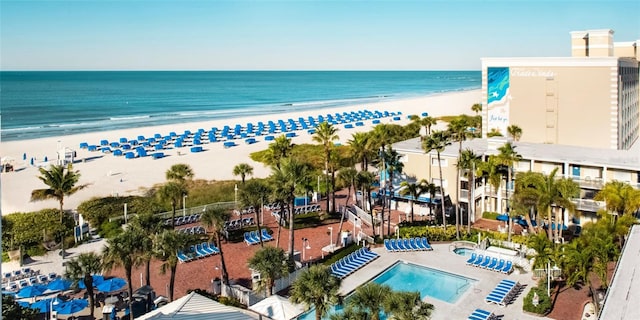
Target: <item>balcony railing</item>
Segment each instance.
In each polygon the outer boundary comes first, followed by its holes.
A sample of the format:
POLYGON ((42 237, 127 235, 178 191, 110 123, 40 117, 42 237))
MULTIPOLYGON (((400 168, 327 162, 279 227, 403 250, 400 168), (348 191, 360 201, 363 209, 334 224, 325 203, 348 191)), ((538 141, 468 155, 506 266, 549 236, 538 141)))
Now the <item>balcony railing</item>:
MULTIPOLYGON (((603 186, 603 179, 599 177, 594 178, 588 177, 582 178, 578 176, 570 176, 568 177, 574 181, 574 182, 578 183, 581 188, 601 189, 603 186)), ((557 177, 562 179, 562 176, 557 177)))
POLYGON ((605 202, 601 201, 597 201, 589 199, 572 199, 572 202, 576 205, 576 209, 582 211, 596 212, 601 209, 606 209, 605 202))

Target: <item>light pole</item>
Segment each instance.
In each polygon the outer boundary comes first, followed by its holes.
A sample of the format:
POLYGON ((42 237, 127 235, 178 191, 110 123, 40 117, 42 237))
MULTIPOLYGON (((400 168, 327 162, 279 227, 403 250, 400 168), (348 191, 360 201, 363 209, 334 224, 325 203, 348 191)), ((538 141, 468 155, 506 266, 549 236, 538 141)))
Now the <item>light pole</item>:
POLYGON ((301 262, 304 262, 305 258, 305 249, 311 249, 310 245, 309 244, 309 239, 305 238, 302 238, 303 243, 302 252, 302 258, 301 262), (306 243, 306 247, 305 245, 306 243))
POLYGON ((330 245, 332 249, 333 247, 333 227, 328 227, 328 229, 330 232, 330 245))
POLYGON ((235 198, 234 199, 236 209, 237 207, 237 200, 238 202, 237 198, 238 188, 237 184, 235 184, 234 191, 235 198))
POLYGON ((183 197, 183 203, 182 201, 183 207, 183 217, 187 216, 186 215, 186 202, 187 194, 184 194, 183 197))

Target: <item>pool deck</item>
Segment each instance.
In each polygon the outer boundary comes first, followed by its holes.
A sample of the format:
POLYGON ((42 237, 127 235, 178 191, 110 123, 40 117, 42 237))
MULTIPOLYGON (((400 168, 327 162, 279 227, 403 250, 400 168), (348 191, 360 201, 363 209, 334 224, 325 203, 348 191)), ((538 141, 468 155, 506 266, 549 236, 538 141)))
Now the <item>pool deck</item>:
POLYGON ((435 306, 431 319, 465 319, 477 308, 483 309, 492 312, 503 319, 550 319, 526 314, 522 312, 523 298, 528 292, 530 287, 535 285, 530 273, 521 275, 514 273, 507 275, 500 273, 466 265, 467 257, 450 252, 449 244, 433 244, 434 251, 403 252, 391 253, 386 251, 383 247, 373 248, 372 250, 381 256, 342 280, 340 295, 346 295, 384 271, 399 260, 437 269, 477 280, 453 305, 433 298, 424 299, 435 306), (488 293, 503 279, 510 279, 526 286, 511 303, 504 308, 494 304, 486 304, 484 300, 488 293))

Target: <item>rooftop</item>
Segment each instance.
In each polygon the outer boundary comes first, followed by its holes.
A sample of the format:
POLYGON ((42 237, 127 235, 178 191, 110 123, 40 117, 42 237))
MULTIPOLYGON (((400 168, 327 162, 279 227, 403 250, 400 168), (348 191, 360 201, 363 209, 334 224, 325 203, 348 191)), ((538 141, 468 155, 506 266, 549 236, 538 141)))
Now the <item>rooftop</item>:
MULTIPOLYGON (((525 159, 529 160, 549 162, 565 162, 587 166, 601 167, 605 167, 617 169, 640 171, 640 152, 639 148, 633 148, 630 150, 616 150, 553 144, 547 144, 520 142, 512 142, 515 147, 517 152, 525 159)), ((508 141, 504 138, 493 138, 489 139, 473 139, 462 142, 462 149, 471 149, 477 154, 489 155, 498 153, 497 148, 508 141)), ((424 153, 419 137, 392 144, 393 148, 400 152, 419 153, 424 153)), ((453 143, 440 154, 449 157, 457 157, 459 149, 458 143, 453 143)), ((431 154, 435 154, 434 150, 431 154)))

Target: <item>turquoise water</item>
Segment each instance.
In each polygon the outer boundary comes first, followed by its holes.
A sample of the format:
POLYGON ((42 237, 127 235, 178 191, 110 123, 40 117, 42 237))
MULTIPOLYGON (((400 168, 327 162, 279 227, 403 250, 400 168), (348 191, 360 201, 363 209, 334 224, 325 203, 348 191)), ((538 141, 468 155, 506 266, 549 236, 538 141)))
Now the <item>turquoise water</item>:
POLYGON ((457 248, 453 250, 456 254, 464 256, 470 256, 475 250, 476 249, 468 248, 457 248))
MULTIPOLYGON (((418 291, 422 299, 429 298, 437 299, 452 304, 456 303, 461 296, 476 282, 476 280, 453 274, 435 269, 404 262, 398 262, 375 278, 371 281, 376 283, 389 285, 393 290, 400 291, 418 291)), ((302 320, 315 319, 315 310, 312 310, 298 318, 302 320)), ((339 312, 343 309, 342 306, 336 306, 328 313, 339 312)), ((387 319, 382 315, 381 320, 387 319)), ((346 300, 350 299, 347 296, 346 300)))
POLYGON ((127 128, 218 119, 230 119, 245 116, 311 110, 315 116, 318 109, 347 105, 360 105, 366 108, 367 103, 447 92, 475 89, 481 88, 481 73, 477 71, 154 71, 126 71, 120 72, 87 71, 83 72, 0 72, 0 100, 2 123, 0 132, 2 140, 19 140, 127 128))

